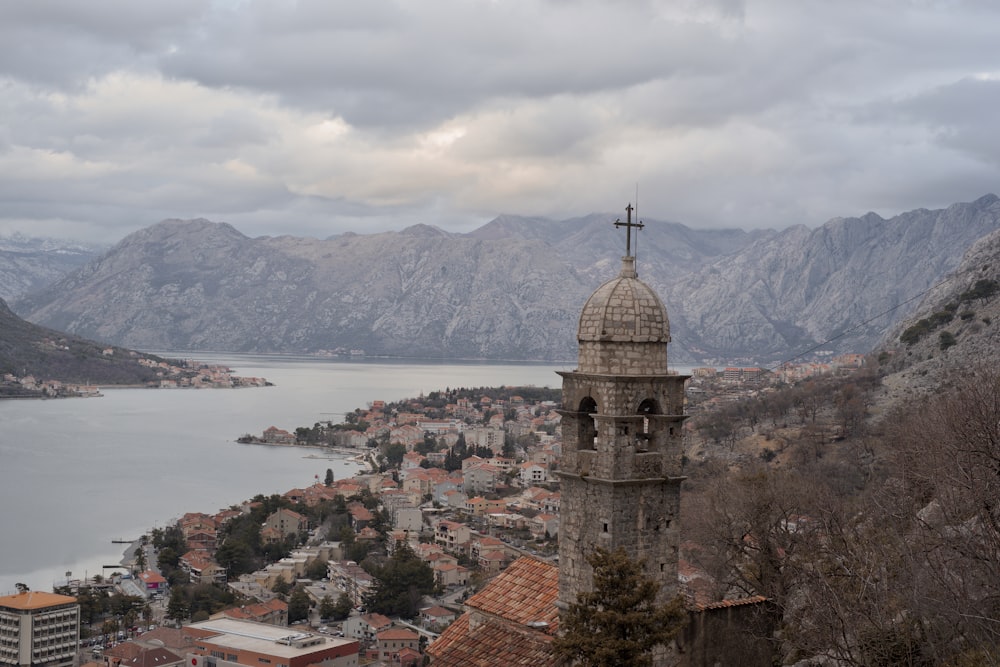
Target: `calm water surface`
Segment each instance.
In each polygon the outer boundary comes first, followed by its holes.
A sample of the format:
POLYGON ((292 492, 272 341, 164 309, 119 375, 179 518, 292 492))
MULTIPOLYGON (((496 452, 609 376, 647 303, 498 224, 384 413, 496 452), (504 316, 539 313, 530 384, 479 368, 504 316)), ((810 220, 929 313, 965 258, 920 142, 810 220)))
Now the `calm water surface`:
POLYGON ((338 478, 353 474, 359 467, 347 458, 317 459, 308 456, 327 456, 322 451, 297 448, 239 445, 233 440, 245 432, 258 434, 271 425, 290 430, 322 420, 341 421, 342 414, 375 400, 397 400, 444 388, 508 385, 561 386, 555 370, 572 370, 573 364, 424 363, 320 360, 312 358, 245 356, 198 353, 198 360, 228 364, 241 375, 267 377, 276 387, 227 390, 190 390, 108 389, 102 398, 0 401, 0 595, 11 593, 19 581, 36 590, 50 590, 53 582, 70 571, 74 577, 97 573, 121 560, 123 546, 111 543, 113 539, 132 539, 189 511, 214 512, 258 494, 280 493, 312 483, 330 467, 338 478))

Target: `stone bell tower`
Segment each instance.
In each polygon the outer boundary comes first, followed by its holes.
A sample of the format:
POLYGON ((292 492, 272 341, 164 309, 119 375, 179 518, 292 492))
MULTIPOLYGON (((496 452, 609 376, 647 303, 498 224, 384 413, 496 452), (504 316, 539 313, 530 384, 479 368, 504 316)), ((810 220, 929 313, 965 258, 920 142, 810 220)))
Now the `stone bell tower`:
POLYGON ((646 574, 660 583, 658 603, 670 601, 678 591, 679 504, 685 381, 691 376, 672 374, 668 369, 667 345, 670 340, 667 312, 656 292, 638 278, 631 250, 631 229, 643 227, 641 222, 632 223, 630 204, 627 221, 614 223, 627 229, 627 252, 619 275, 598 288, 584 305, 578 324, 578 369, 559 373, 563 377, 562 408, 561 516, 558 607, 566 609, 581 591, 592 591, 592 570, 586 559, 598 546, 612 551, 622 546, 632 560, 645 560, 646 574))

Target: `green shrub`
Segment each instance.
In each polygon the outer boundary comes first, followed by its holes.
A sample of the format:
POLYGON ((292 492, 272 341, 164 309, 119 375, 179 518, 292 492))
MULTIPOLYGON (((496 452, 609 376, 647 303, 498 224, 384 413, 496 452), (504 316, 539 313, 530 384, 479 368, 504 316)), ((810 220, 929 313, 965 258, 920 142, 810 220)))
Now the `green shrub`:
POLYGON ((935 313, 928 318, 933 329, 944 324, 950 323, 954 317, 954 310, 949 310, 946 306, 946 309, 935 313))
POLYGON ((900 337, 900 341, 909 346, 911 346, 920 340, 923 336, 931 331, 932 327, 927 319, 922 319, 905 330, 900 337))
POLYGON ((992 297, 1000 290, 1000 286, 995 280, 987 279, 981 279, 975 282, 973 287, 967 290, 960 295, 960 300, 964 302, 979 299, 987 299, 992 297))
POLYGON ((942 331, 939 335, 939 346, 941 350, 945 350, 950 347, 957 343, 955 336, 951 333, 947 331, 942 331))

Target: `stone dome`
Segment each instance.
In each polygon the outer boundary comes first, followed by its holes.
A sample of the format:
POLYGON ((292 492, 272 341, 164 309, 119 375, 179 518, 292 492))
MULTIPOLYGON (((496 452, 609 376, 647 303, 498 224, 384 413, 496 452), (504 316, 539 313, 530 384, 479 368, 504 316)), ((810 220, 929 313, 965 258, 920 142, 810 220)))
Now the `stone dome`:
POLYGON ((656 292, 638 278, 634 266, 634 257, 623 257, 623 266, 620 275, 603 284, 593 293, 584 306, 579 319, 578 339, 581 343, 588 342, 668 343, 670 339, 669 322, 666 309, 656 292))

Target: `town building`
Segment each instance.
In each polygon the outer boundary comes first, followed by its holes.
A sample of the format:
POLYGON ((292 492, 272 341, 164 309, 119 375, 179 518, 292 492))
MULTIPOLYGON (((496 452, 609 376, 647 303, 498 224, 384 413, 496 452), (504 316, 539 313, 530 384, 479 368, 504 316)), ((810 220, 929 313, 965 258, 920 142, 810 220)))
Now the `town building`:
POLYGON ((446 549, 454 551, 461 548, 470 541, 471 532, 468 526, 454 521, 442 520, 436 525, 434 538, 436 543, 441 545, 446 549))
POLYGON ((120 643, 105 650, 101 656, 104 667, 180 667, 184 661, 182 656, 161 645, 151 642, 139 640, 133 640, 120 643))
POLYGON ((142 583, 142 587, 148 596, 165 591, 167 587, 167 581, 162 575, 155 571, 151 570, 147 570, 139 573, 138 578, 142 583))
POLYGON ((380 660, 395 664, 400 663, 400 652, 408 649, 419 652, 419 633, 406 628, 397 628, 393 627, 376 633, 376 642, 380 660))
POLYGON ((323 667, 356 667, 359 663, 359 644, 356 640, 295 631, 290 628, 227 618, 219 618, 185 626, 182 631, 192 639, 190 653, 194 657, 186 662, 193 667, 307 667, 314 664, 323 667))
POLYGON ((392 620, 381 614, 371 613, 358 616, 351 616, 343 622, 343 631, 346 636, 370 642, 375 640, 377 634, 386 630, 392 627, 392 620))
POLYGON ((287 508, 280 508, 267 517, 261 531, 261 538, 265 543, 279 542, 289 537, 297 535, 308 530, 308 520, 300 514, 287 508))
POLYGON ((421 610, 420 615, 421 620, 425 626, 434 629, 438 629, 445 628, 457 618, 458 614, 453 610, 437 605, 421 610))
POLYGON ((0 597, 0 667, 15 666, 44 665, 48 667, 68 667, 74 664, 78 649, 80 612, 76 598, 69 596, 37 591, 25 591, 14 595, 0 597))
POLYGON ((277 598, 273 598, 264 602, 230 608, 215 614, 212 618, 226 617, 231 619, 251 621, 278 626, 288 626, 288 604, 277 598))

